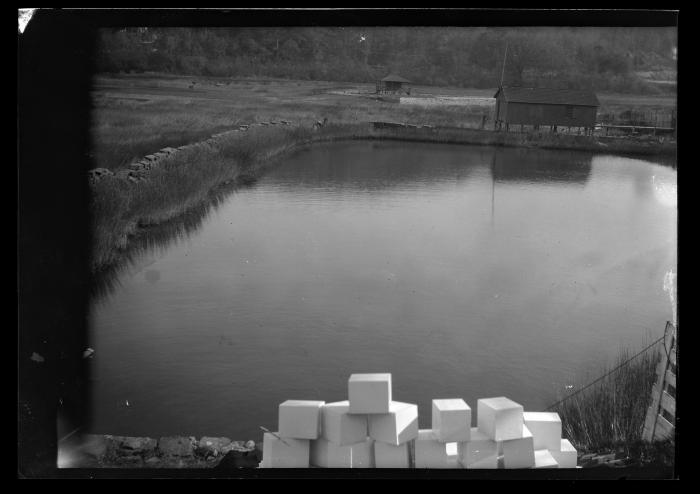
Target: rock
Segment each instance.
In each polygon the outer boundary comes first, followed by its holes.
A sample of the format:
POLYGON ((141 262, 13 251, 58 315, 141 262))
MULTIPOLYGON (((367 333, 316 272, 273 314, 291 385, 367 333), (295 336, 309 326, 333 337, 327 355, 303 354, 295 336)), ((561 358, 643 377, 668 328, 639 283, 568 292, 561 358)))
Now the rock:
POLYGON ((155 456, 153 456, 145 460, 145 464, 150 467, 154 467, 160 464, 161 461, 159 457, 155 456))
POLYGON ((95 183, 105 177, 114 175, 113 171, 103 168, 96 168, 88 171, 88 177, 91 183, 95 183))
POLYGON ((198 442, 196 448, 196 453, 204 458, 217 457, 222 454, 222 450, 231 444, 231 439, 224 437, 202 437, 198 442))
POLYGON ((106 436, 94 434, 87 434, 82 436, 82 442, 80 448, 81 452, 89 457, 99 460, 103 459, 107 453, 108 445, 108 440, 106 436))
POLYGON ((141 467, 143 464, 143 460, 140 456, 132 455, 130 456, 123 456, 118 458, 113 466, 120 467, 141 467))
POLYGON ((191 437, 161 437, 158 442, 158 451, 163 456, 188 457, 193 456, 195 451, 196 441, 191 437))
POLYGON ((235 450, 227 453, 214 468, 218 470, 224 469, 243 468, 256 468, 262 459, 257 453, 257 451, 235 451, 235 450))
POLYGON ((129 456, 133 455, 146 456, 151 456, 155 454, 157 443, 156 439, 145 437, 130 437, 112 436, 111 440, 114 446, 114 453, 118 456, 129 456))

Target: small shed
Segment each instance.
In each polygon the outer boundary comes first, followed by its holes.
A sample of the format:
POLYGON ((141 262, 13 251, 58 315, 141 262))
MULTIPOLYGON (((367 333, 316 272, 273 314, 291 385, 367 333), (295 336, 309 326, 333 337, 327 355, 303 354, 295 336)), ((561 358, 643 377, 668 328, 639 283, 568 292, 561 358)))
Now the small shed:
POLYGON ((405 92, 410 95, 410 89, 406 86, 412 82, 408 80, 395 74, 391 74, 378 81, 376 88, 377 93, 396 93, 405 92))
POLYGON ((592 133, 596 122, 597 110, 600 105, 595 93, 589 90, 577 90, 542 88, 508 87, 500 87, 494 96, 496 100, 495 119, 495 128, 508 130, 511 124, 520 124, 522 130, 524 125, 532 126, 537 130, 540 125, 550 126, 552 131, 556 132, 558 127, 574 127, 583 128, 586 133, 592 133))

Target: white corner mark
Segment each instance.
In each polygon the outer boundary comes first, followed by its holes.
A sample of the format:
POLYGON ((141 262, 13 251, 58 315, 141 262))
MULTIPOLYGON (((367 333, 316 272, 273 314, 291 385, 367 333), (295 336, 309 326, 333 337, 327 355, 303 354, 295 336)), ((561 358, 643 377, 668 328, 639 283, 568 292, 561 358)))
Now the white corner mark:
POLYGON ((34 13, 37 9, 35 8, 27 8, 25 9, 18 9, 18 27, 20 34, 22 34, 32 17, 34 13))

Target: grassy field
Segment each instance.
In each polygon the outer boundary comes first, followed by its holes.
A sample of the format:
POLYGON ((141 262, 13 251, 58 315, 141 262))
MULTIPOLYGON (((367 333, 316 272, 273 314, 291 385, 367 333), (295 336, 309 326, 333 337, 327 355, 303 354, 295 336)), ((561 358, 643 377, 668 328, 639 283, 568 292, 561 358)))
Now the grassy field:
MULTIPOLYGON (((176 146, 197 141, 214 133, 246 123, 284 119, 310 128, 315 121, 325 118, 332 123, 353 123, 377 120, 385 120, 439 125, 477 127, 480 123, 484 109, 445 108, 431 109, 374 100, 369 97, 374 87, 325 82, 260 80, 234 81, 227 85, 221 82, 198 80, 192 89, 188 88, 194 79, 146 77, 98 77, 95 82, 92 130, 94 167, 120 168, 145 155, 167 146, 176 146), (352 95, 336 94, 342 91, 353 91, 352 95)), ((477 95, 488 94, 480 90, 477 95)))
MULTIPOLYGON (((492 109, 481 106, 451 106, 429 107, 401 104, 373 99, 374 84, 345 84, 337 82, 309 81, 211 79, 139 75, 114 77, 96 76, 92 97, 93 103, 92 138, 94 144, 92 154, 94 167, 120 168, 145 155, 167 146, 175 146, 198 141, 210 135, 241 124, 278 119, 284 119, 309 127, 317 120, 326 118, 333 123, 353 123, 381 120, 433 125, 479 128, 483 115, 487 115, 487 128, 493 125, 492 109)), ((672 108, 675 104, 675 98, 654 96, 650 97, 600 94, 601 112, 620 111, 643 108, 672 108)), ((438 95, 454 97, 492 97, 496 90, 427 87, 417 86, 412 88, 411 96, 428 97, 438 95)))

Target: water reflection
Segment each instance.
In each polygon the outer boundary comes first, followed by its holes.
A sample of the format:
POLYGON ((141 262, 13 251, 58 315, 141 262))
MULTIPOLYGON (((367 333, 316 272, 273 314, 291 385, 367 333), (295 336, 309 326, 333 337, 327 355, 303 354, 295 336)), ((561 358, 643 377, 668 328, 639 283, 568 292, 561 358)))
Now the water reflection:
POLYGON ((591 174, 592 155, 586 153, 566 151, 547 151, 519 148, 502 148, 493 152, 492 167, 494 179, 499 182, 511 182, 534 183, 538 182, 557 183, 564 183, 585 186, 591 174))
POLYGON ((260 426, 275 426, 276 404, 291 398, 341 401, 348 374, 360 371, 394 372, 396 396, 419 404, 421 416, 428 417, 432 397, 460 395, 473 404, 478 397, 506 395, 534 410, 551 404, 553 391, 613 359, 620 344, 637 350, 646 335, 672 317, 667 294, 663 290, 664 274, 675 267, 676 211, 661 200, 672 195, 676 171, 647 161, 579 153, 411 143, 346 142, 315 146, 290 156, 251 188, 219 198, 177 222, 157 228, 130 250, 129 265, 109 279, 122 285, 91 313, 95 369, 94 432, 135 435, 222 435, 239 439, 254 438, 260 426))

